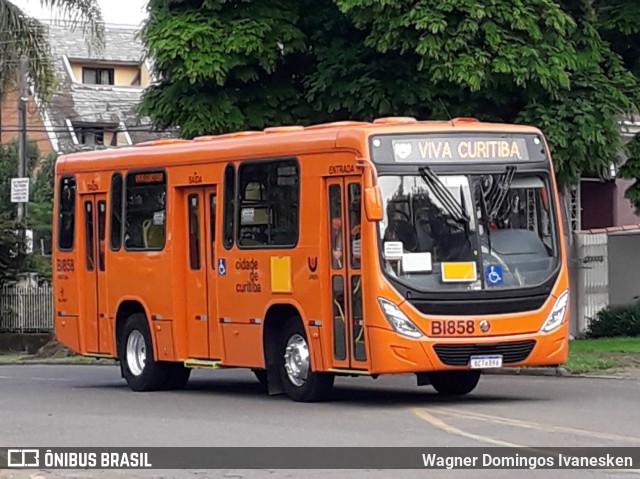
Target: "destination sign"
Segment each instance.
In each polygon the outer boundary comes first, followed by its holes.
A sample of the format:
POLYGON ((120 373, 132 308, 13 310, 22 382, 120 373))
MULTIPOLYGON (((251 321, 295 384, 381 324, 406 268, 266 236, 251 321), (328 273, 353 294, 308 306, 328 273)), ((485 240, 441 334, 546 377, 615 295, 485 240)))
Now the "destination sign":
POLYGON ((395 162, 402 163, 445 162, 474 161, 505 161, 512 162, 529 161, 529 155, 525 138, 468 138, 455 136, 457 137, 432 137, 414 138, 408 137, 392 140, 391 144, 395 162))

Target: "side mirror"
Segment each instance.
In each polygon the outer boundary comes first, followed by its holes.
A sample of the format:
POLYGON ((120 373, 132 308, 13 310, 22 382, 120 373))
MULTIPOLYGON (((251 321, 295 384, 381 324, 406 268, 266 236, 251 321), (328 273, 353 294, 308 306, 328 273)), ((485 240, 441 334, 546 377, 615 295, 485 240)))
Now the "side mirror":
POLYGON ((369 187, 364 189, 364 198, 365 212, 366 216, 369 221, 379 221, 383 219, 383 214, 382 201, 380 191, 376 185, 375 187, 369 187))

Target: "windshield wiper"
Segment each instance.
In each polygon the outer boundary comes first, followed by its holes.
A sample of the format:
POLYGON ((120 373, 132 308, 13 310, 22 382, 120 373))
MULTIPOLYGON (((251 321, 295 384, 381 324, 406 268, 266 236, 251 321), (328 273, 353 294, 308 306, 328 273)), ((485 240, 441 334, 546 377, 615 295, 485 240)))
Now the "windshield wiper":
POLYGON ((458 222, 469 223, 470 219, 468 214, 463 207, 463 206, 458 203, 453 195, 448 188, 444 185, 440 179, 429 166, 419 168, 420 175, 423 180, 431 189, 434 195, 440 202, 450 216, 458 222))
POLYGON ((479 187, 480 191, 478 195, 480 203, 480 205, 482 220, 485 231, 484 233, 488 243, 489 255, 492 251, 491 237, 490 230, 490 220, 488 216, 487 201, 486 203, 484 185, 481 178, 479 181, 479 187))
POLYGON ((508 165, 504 174, 500 175, 499 181, 492 193, 489 203, 491 204, 491 210, 488 215, 489 222, 494 222, 497 217, 499 212, 503 205, 515 175, 517 167, 514 165, 508 165))

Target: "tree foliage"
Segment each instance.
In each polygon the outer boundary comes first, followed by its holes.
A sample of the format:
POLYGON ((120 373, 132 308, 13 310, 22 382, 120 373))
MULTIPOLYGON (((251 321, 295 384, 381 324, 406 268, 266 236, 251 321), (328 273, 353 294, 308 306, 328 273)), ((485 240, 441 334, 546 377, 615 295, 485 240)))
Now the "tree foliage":
POLYGON ((18 274, 29 270, 38 272, 42 277, 49 278, 51 273, 50 258, 41 254, 40 239, 43 239, 46 246, 51 245, 51 229, 52 219, 55 155, 52 154, 40 161, 36 142, 28 142, 27 153, 27 174, 33 178, 30 189, 30 201, 27 206, 26 224, 22 225, 16 223, 16 206, 10 199, 11 192, 10 179, 16 176, 17 164, 17 145, 14 141, 7 144, 0 144, 0 283, 16 279, 18 274), (33 254, 26 255, 26 247, 18 233, 20 225, 32 230, 34 239, 33 254), (33 171, 38 164, 37 173, 33 171))
POLYGON ((625 21, 633 15, 640 17, 640 3, 630 0, 425 0, 413 1, 345 0, 242 0, 150 0, 150 19, 142 34, 161 80, 145 93, 141 110, 162 127, 178 126, 185 137, 244 129, 254 129, 276 124, 305 124, 350 118, 369 120, 379 116, 402 115, 433 119, 455 116, 474 116, 484 120, 527 123, 542 127, 550 142, 559 179, 565 184, 576 179, 582 171, 597 172, 610 163, 621 146, 618 122, 621 114, 636 110, 640 97, 636 72, 638 43, 629 43, 640 24, 625 21))
MULTIPOLYGON (((26 247, 20 240, 18 233, 19 226, 16 221, 16 206, 11 201, 11 178, 15 177, 17 172, 17 145, 15 141, 8 144, 0 144, 0 283, 16 279, 17 274, 24 269, 25 253, 26 247)), ((27 171, 31 171, 38 158, 38 151, 35 143, 29 142, 27 150, 27 171)))

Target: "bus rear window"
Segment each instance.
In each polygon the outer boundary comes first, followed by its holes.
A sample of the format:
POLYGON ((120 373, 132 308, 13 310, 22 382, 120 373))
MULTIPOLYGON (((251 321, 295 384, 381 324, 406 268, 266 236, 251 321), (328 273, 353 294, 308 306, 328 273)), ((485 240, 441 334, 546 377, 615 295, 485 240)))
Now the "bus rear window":
POLYGON ((69 250, 73 249, 74 242, 75 214, 76 180, 72 177, 63 177, 60 181, 59 185, 58 220, 58 246, 60 250, 69 250))

